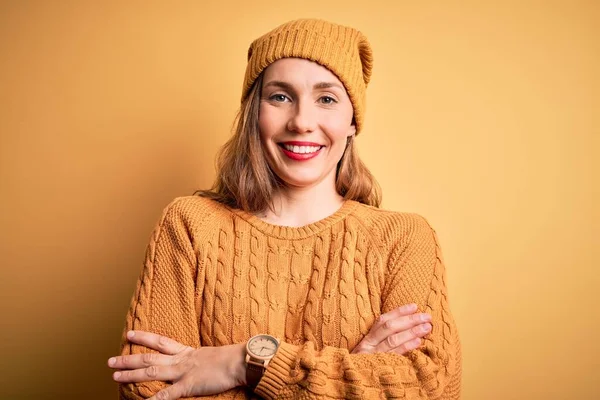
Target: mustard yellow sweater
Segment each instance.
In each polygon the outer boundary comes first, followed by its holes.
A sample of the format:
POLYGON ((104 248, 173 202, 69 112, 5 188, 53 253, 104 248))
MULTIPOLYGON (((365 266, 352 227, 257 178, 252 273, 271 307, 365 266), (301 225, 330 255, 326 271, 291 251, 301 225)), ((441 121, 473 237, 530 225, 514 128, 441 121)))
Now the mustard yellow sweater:
MULTIPOLYGON (((132 329, 149 331, 170 337, 188 346, 216 346, 245 342, 255 334, 268 333, 283 341, 254 394, 241 387, 212 397, 225 399, 265 398, 458 399, 460 394, 461 368, 460 342, 456 326, 450 311, 445 280, 445 269, 435 232, 423 218, 415 214, 386 211, 348 200, 335 214, 304 227, 286 227, 271 225, 248 213, 230 209, 212 200, 196 196, 176 198, 165 210, 153 233, 127 317, 125 331, 132 329), (432 314, 432 330, 420 347, 404 355, 386 354, 349 354, 369 330, 379 315, 410 302, 417 303, 419 311, 432 314)), ((120 399, 148 398, 164 387, 165 382, 151 382, 119 385, 120 399)), ((121 355, 149 352, 146 348, 128 343, 123 334, 121 355)))

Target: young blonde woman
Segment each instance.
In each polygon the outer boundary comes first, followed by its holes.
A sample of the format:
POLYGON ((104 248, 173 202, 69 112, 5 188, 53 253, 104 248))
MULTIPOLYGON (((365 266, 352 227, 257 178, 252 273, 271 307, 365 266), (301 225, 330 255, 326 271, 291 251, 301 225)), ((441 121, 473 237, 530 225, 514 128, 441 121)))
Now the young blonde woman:
POLYGON ((254 41, 249 49, 240 110, 234 135, 220 153, 218 177, 212 190, 176 199, 165 209, 151 239, 126 322, 121 355, 108 360, 123 399, 173 399, 206 396, 222 398, 334 398, 459 399, 461 368, 459 336, 448 303, 443 260, 434 230, 420 215, 380 210, 379 187, 356 153, 354 139, 364 125, 365 91, 372 73, 372 50, 365 36, 355 29, 320 20, 306 19, 287 22, 254 41))

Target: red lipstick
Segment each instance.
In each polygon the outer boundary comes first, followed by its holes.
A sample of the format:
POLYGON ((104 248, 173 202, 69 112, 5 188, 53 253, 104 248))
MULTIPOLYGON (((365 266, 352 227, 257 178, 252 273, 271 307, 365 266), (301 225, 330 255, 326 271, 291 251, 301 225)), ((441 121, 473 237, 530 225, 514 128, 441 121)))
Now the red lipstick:
POLYGON ((317 143, 312 142, 292 141, 284 142, 278 144, 282 151, 287 157, 296 161, 305 161, 313 158, 317 156, 321 151, 324 146, 317 143), (301 146, 320 147, 317 151, 309 153, 297 153, 287 150, 283 144, 291 146, 301 146))
POLYGON ((320 147, 323 145, 316 143, 312 142, 298 141, 285 141, 287 142, 282 142, 279 144, 284 144, 298 146, 305 146, 320 147))

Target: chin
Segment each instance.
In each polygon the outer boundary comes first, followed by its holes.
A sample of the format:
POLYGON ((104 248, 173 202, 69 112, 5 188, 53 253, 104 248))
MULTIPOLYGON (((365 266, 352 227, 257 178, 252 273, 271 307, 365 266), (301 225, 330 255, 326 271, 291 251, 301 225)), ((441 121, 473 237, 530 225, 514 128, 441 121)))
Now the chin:
POLYGON ((291 175, 286 174, 282 175, 278 174, 283 182, 288 186, 297 187, 307 187, 315 185, 322 181, 322 176, 302 175, 297 174, 291 175))
POLYGON ((282 180, 287 186, 300 188, 313 186, 319 183, 319 179, 296 179, 286 178, 282 180))

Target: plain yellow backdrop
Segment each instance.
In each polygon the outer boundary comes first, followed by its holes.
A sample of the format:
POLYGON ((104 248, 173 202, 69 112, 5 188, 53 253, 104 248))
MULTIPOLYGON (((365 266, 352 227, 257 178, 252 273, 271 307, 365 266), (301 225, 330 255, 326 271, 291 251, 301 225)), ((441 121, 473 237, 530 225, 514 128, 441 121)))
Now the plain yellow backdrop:
POLYGON ((365 129, 358 139, 359 153, 383 186, 384 208, 424 214, 439 234, 447 265, 450 299, 463 344, 463 399, 600 399, 600 358, 598 341, 600 276, 598 188, 599 32, 600 7, 596 1, 297 1, 210 2, 194 1, 22 1, 0 1, 0 282, 2 326, 0 333, 0 399, 116 399, 116 388, 105 362, 117 352, 124 320, 153 225, 170 199, 210 186, 214 176, 213 159, 218 148, 227 139, 239 101, 247 48, 253 38, 286 21, 301 17, 320 17, 358 28, 371 40, 375 58, 373 78, 369 88, 365 129))

